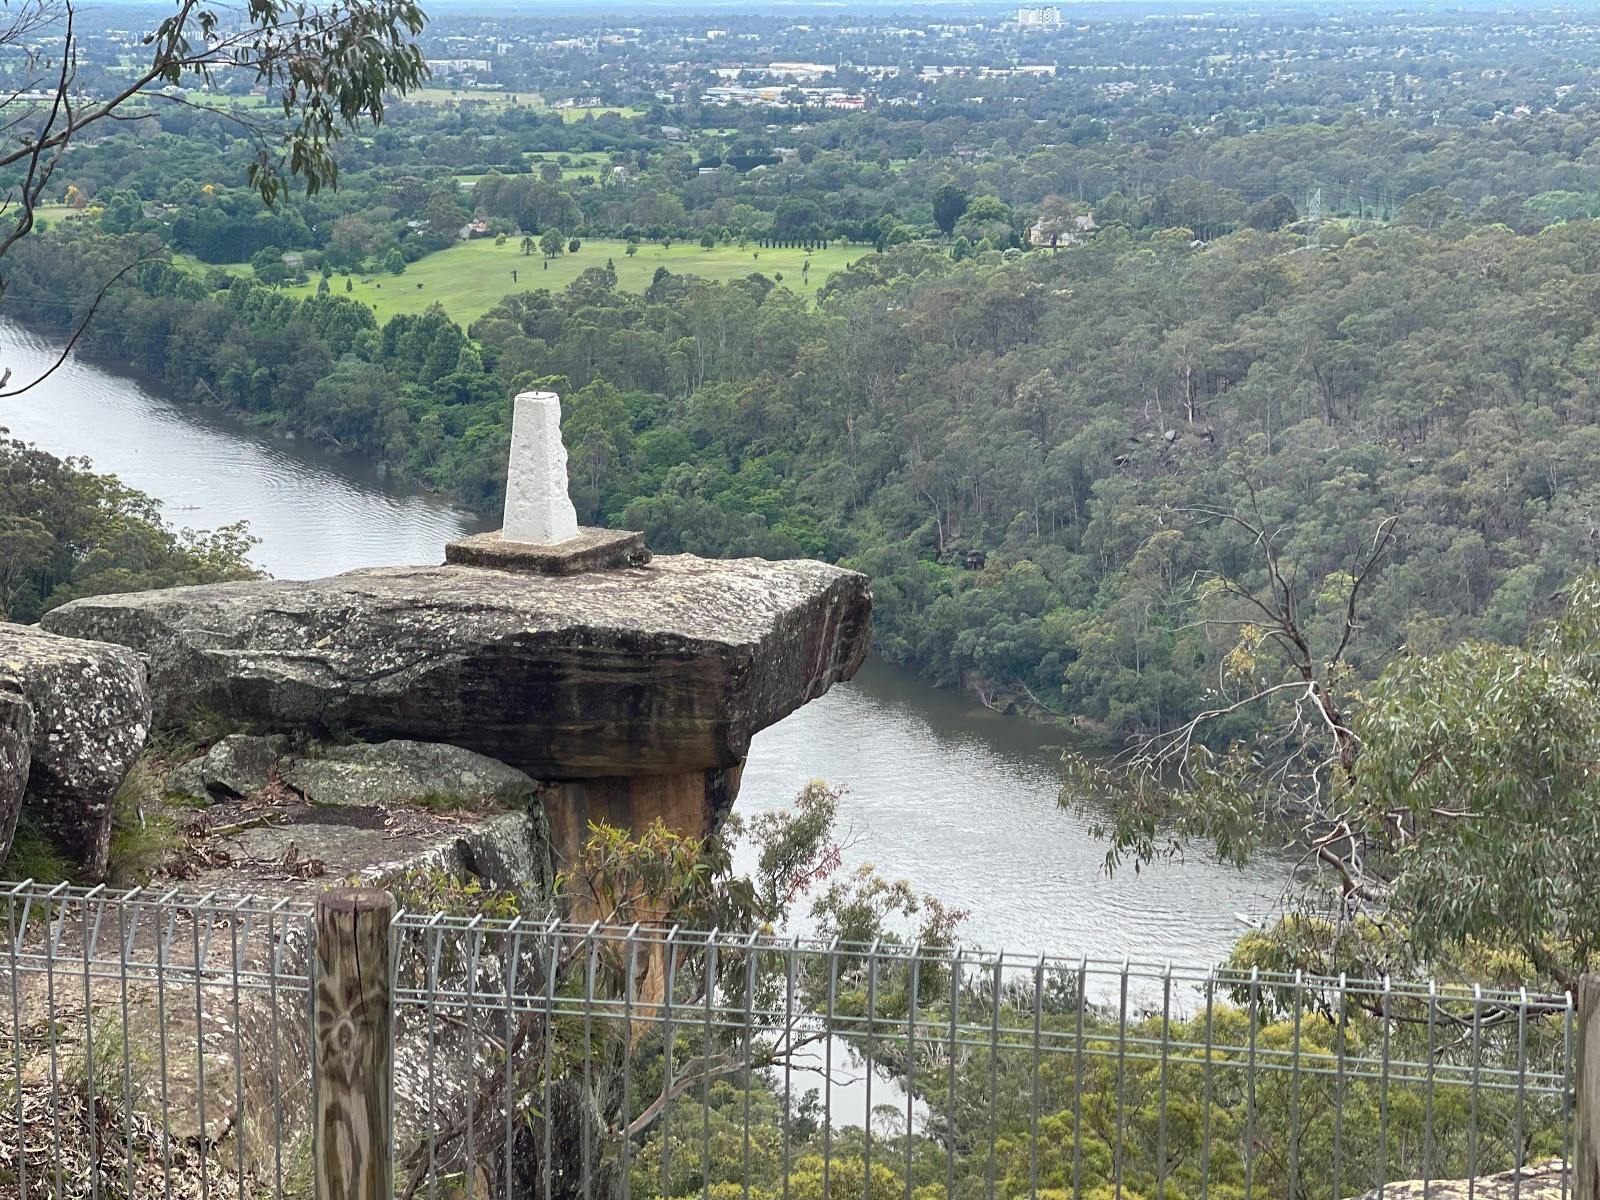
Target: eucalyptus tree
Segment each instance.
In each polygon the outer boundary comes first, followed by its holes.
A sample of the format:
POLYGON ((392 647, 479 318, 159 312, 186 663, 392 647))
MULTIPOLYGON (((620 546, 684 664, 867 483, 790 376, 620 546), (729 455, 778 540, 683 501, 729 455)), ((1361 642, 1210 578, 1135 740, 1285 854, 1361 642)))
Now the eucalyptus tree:
POLYGON ((1145 864, 1199 842, 1239 864, 1264 847, 1293 846, 1309 876, 1286 917, 1253 941, 1249 953, 1278 967, 1376 975, 1423 969, 1538 980, 1565 989, 1600 960, 1600 904, 1589 885, 1600 863, 1600 571, 1580 575, 1551 601, 1559 610, 1514 646, 1474 639, 1432 654, 1370 644, 1365 602, 1405 534, 1396 515, 1375 518, 1345 567, 1318 575, 1285 550, 1295 532, 1264 517, 1254 489, 1248 508, 1191 509, 1187 516, 1236 529, 1255 561, 1239 559, 1241 570, 1198 571, 1190 594, 1192 624, 1223 645, 1215 687, 1194 717, 1140 739, 1109 763, 1075 755, 1064 802, 1111 801, 1116 815, 1097 827, 1108 840, 1107 869, 1145 864))
MULTIPOLYGON (((287 0, 255 0, 245 7, 227 7, 200 0, 168 0, 164 13, 140 36, 131 73, 111 86, 91 89, 80 81, 83 47, 77 0, 20 0, 0 14, 0 45, 20 53, 25 72, 0 97, 0 122, 9 133, 0 168, 11 189, 0 225, 0 260, 36 228, 36 215, 71 148, 116 122, 152 118, 165 105, 203 108, 225 116, 255 148, 248 179, 265 202, 272 204, 298 179, 310 194, 337 182, 334 145, 349 129, 382 121, 387 97, 415 87, 427 76, 426 64, 416 40, 427 19, 415 0, 343 0, 337 3, 291 3, 287 0), (270 106, 257 110, 227 104, 213 89, 241 76, 269 94, 270 106)), ((63 361, 112 283, 162 251, 130 248, 124 266, 104 282, 51 371, 63 361)), ((39 382, 41 375, 0 395, 16 395, 39 382)), ((0 388, 11 378, 9 367, 0 378, 0 388)))

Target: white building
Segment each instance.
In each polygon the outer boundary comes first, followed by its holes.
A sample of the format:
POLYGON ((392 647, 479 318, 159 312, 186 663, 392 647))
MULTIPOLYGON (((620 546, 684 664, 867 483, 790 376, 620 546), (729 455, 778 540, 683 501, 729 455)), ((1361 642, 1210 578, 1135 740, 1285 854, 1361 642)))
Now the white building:
POLYGON ((774 61, 768 63, 765 69, 766 74, 777 78, 798 79, 817 79, 834 73, 835 67, 830 64, 801 62, 786 62, 774 61))
POLYGON ((429 59, 426 64, 432 74, 449 76, 475 72, 488 73, 492 68, 491 60, 479 58, 450 59, 429 59))
POLYGON ((1059 7, 1053 6, 1043 6, 1041 7, 1022 7, 1017 10, 1016 21, 1018 28, 1024 30, 1059 30, 1063 24, 1059 7))

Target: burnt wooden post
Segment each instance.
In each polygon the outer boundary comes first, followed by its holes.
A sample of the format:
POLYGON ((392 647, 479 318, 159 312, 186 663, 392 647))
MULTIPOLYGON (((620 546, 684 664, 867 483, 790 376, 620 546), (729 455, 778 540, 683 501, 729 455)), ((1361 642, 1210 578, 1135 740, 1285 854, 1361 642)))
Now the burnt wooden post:
POLYGON ((375 889, 330 889, 316 903, 315 1058, 313 1109, 315 1200, 390 1200, 393 1188, 391 1149, 392 1105, 392 1007, 389 934, 396 903, 387 892, 375 889))
POLYGON ((1600 1200, 1600 975, 1590 974, 1580 978, 1577 994, 1578 1050, 1574 1087, 1575 1163, 1573 1174, 1573 1200, 1600 1200))

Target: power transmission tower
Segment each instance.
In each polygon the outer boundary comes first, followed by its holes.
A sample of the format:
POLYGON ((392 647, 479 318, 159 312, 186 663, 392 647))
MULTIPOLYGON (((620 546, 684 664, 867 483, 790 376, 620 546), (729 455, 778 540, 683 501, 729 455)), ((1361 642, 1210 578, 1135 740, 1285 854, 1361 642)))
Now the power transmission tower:
POLYGON ((1323 213, 1322 190, 1320 186, 1313 189, 1308 199, 1307 212, 1307 249, 1315 249, 1318 244, 1318 230, 1323 213))

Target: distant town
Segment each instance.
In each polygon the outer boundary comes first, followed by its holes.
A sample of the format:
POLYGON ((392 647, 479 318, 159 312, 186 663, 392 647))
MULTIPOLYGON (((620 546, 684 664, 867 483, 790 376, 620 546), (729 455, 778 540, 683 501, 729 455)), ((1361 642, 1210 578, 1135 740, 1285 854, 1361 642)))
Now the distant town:
MULTIPOLYGON (((634 17, 625 23, 504 13, 489 18, 449 9, 434 13, 422 39, 430 74, 427 99, 492 100, 571 112, 606 109, 667 110, 663 123, 694 127, 693 109, 796 107, 835 112, 933 107, 940 104, 1033 105, 1049 90, 1058 99, 1064 87, 1086 114, 1103 105, 1185 98, 1171 113, 1196 111, 1193 129, 1222 116, 1231 95, 1243 88, 1286 107, 1334 99, 1380 116, 1430 122, 1468 99, 1486 120, 1513 121, 1550 108, 1573 91, 1595 65, 1600 22, 1592 12, 1552 10, 1486 24, 1442 11, 1420 25, 1395 14, 1357 10, 1314 18, 1295 9, 1259 9, 1178 15, 1128 6, 1128 14, 1113 21, 1054 6, 1023 6, 955 20, 939 12, 870 23, 844 15, 790 20, 768 15, 634 17)), ((85 15, 75 91, 88 99, 110 94, 130 76, 142 36, 112 10, 85 15)), ((26 45, 0 46, 0 74, 23 100, 45 101, 26 45)), ((248 102, 269 99, 249 71, 221 69, 202 90, 248 102)), ((183 100, 195 87, 189 80, 163 89, 169 98, 183 100)))

